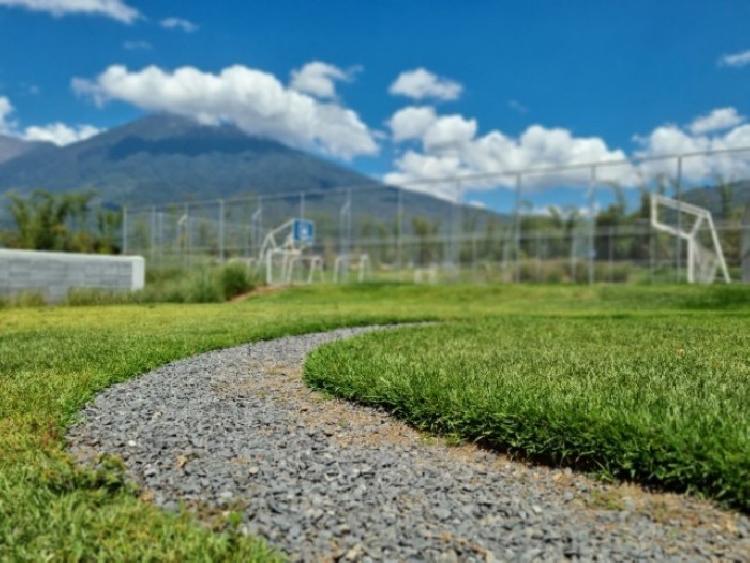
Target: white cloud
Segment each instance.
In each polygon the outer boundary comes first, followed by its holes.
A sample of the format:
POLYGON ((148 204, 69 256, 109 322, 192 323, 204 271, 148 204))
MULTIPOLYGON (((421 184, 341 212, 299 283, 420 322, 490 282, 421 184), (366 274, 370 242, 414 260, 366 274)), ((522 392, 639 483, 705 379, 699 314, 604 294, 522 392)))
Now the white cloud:
POLYGON ((334 102, 323 102, 306 94, 289 89, 270 73, 238 65, 226 68, 216 74, 185 66, 169 72, 153 66, 132 72, 123 66, 115 65, 109 67, 94 80, 73 79, 72 86, 78 93, 92 96, 99 105, 109 100, 120 100, 150 111, 162 111, 191 117, 205 124, 232 123, 251 134, 268 137, 299 147, 314 149, 342 158, 349 158, 359 155, 377 154, 379 148, 372 133, 355 112, 334 102))
POLYGON ((14 137, 29 141, 45 141, 54 143, 58 145, 64 145, 89 138, 101 132, 102 130, 90 125, 69 126, 59 122, 41 126, 29 126, 24 129, 20 129, 16 121, 11 121, 9 116, 15 111, 8 97, 0 97, 0 134, 14 137))
POLYGON ((395 141, 401 141, 411 139, 421 139, 429 127, 438 119, 434 108, 430 107, 418 107, 410 106, 397 111, 388 122, 390 128, 395 141))
MULTIPOLYGON (((469 189, 476 190, 515 186, 515 177, 508 175, 483 179, 463 180, 460 188, 456 180, 435 182, 429 180, 462 176, 498 174, 531 168, 549 168, 625 159, 624 151, 610 149, 602 139, 595 137, 586 138, 576 137, 567 129, 531 125, 516 139, 496 130, 477 136, 478 125, 476 121, 457 114, 438 116, 429 112, 417 113, 417 109, 423 110, 432 108, 406 108, 394 114, 390 122, 395 141, 418 138, 421 142, 421 151, 410 149, 395 160, 395 170, 385 176, 386 182, 428 192, 439 197, 455 199, 461 190, 469 189)), ((549 185, 569 183, 587 185, 589 169, 525 176, 524 185, 531 190, 549 185)), ((632 181, 634 177, 632 166, 624 166, 611 170, 603 170, 602 179, 616 179, 632 181)))
POLYGON ((477 123, 474 119, 469 120, 458 114, 441 116, 427 128, 422 138, 423 144, 426 151, 433 153, 443 153, 460 151, 466 147, 476 135, 477 127, 477 123))
POLYGON ((148 41, 140 40, 128 40, 123 43, 123 49, 134 51, 137 50, 152 50, 152 45, 148 41))
POLYGON ((746 50, 746 51, 723 55, 719 60, 719 66, 742 67, 750 64, 750 50, 746 50))
POLYGON ((175 17, 169 17, 171 18, 166 18, 160 21, 161 28, 170 29, 178 29, 183 31, 186 33, 193 33, 199 29, 198 25, 186 19, 175 17))
MULTIPOLYGON (((674 179, 676 172, 676 158, 653 159, 660 156, 750 148, 750 124, 745 124, 745 119, 735 108, 719 108, 698 117, 684 127, 663 124, 646 135, 633 138, 641 146, 632 160, 621 150, 609 147, 600 137, 577 137, 568 129, 531 125, 515 138, 495 129, 480 136, 477 121, 458 115, 438 115, 431 107, 407 107, 396 112, 389 122, 394 142, 417 141, 420 148, 410 147, 394 160, 394 170, 384 176, 385 182, 427 192, 435 196, 453 200, 467 189, 473 191, 500 187, 513 188, 516 180, 512 172, 526 170, 540 171, 523 175, 524 190, 535 190, 562 185, 588 187, 592 168, 586 165, 598 163, 623 163, 597 167, 597 181, 601 184, 615 182, 624 187, 635 187, 649 183, 666 174, 674 179)), ((683 158, 683 178, 686 183, 713 182, 719 177, 733 179, 750 177, 750 151, 708 155, 696 155, 683 158)))
POLYGON ((128 24, 132 23, 141 17, 139 11, 120 0, 0 0, 0 6, 19 7, 34 11, 47 12, 56 17, 60 17, 70 14, 83 14, 103 16, 128 24))
POLYGON ((42 126, 31 126, 24 129, 22 136, 23 139, 29 141, 44 141, 53 143, 57 145, 65 145, 87 139, 99 134, 102 130, 90 125, 69 126, 62 123, 58 122, 42 126))
MULTIPOLYGON (((641 146, 637 156, 650 156, 685 154, 709 151, 725 151, 750 147, 750 124, 741 124, 730 129, 720 132, 697 134, 674 125, 665 125, 656 128, 646 136, 635 138, 641 146)), ((683 179, 690 183, 715 181, 718 176, 727 179, 745 178, 750 177, 750 152, 731 152, 707 156, 697 155, 682 158, 682 167, 683 179)), ((676 159, 646 161, 638 167, 643 176, 652 177, 663 174, 675 177, 676 159)))
POLYGON ((729 107, 716 109, 707 114, 697 117, 693 121, 688 127, 691 133, 696 134, 701 134, 709 132, 722 130, 737 126, 745 121, 745 117, 739 114, 735 108, 729 107))
POLYGON ((474 172, 464 165, 460 157, 456 155, 430 155, 410 150, 395 160, 396 170, 385 175, 384 180, 387 184, 403 186, 417 191, 421 191, 443 199, 452 200, 456 199, 462 186, 450 179, 459 176, 463 176, 474 172))
POLYGON ((460 95, 463 88, 461 84, 457 82, 443 77, 439 77, 425 68, 418 68, 408 71, 401 72, 397 78, 389 87, 389 93, 396 95, 402 95, 418 100, 426 98, 432 98, 444 100, 456 100, 460 95))
POLYGON ((304 65, 302 68, 291 71, 291 80, 290 87, 294 90, 322 98, 336 98, 335 81, 351 81, 357 69, 343 70, 333 65, 318 61, 314 61, 304 65))
POLYGON ((14 129, 14 124, 9 121, 9 116, 14 110, 13 106, 8 98, 0 95, 0 134, 7 135, 14 129))
POLYGON ((477 125, 476 120, 468 120, 457 114, 438 116, 433 107, 418 107, 410 106, 397 111, 391 118, 388 123, 391 129, 394 141, 415 140, 421 140, 426 151, 430 153, 445 153, 457 150, 473 139, 476 133, 477 125))

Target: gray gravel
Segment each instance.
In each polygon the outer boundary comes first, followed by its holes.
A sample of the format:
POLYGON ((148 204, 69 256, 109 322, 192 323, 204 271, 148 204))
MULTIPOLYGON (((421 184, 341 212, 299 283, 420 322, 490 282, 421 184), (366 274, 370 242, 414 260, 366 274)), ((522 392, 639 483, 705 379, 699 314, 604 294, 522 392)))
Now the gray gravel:
POLYGON ((750 522, 746 516, 718 510, 710 504, 687 496, 650 493, 630 484, 607 485, 568 470, 529 466, 469 445, 454 446, 418 433, 380 411, 330 399, 308 389, 300 379, 304 355, 321 344, 369 330, 351 329, 287 338, 214 352, 166 365, 143 376, 109 388, 84 409, 82 421, 69 430, 70 450, 84 463, 91 463, 99 452, 118 453, 150 499, 168 509, 176 509, 182 500, 199 512, 230 508, 244 512, 246 531, 264 537, 295 560, 522 561, 576 558, 583 560, 750 560, 750 522))

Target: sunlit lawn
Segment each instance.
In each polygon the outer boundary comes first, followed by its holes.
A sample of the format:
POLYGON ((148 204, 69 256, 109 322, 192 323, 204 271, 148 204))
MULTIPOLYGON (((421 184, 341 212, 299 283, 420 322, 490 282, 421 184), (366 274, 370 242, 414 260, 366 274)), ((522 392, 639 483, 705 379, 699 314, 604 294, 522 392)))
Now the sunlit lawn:
MULTIPOLYGON (((382 285, 346 288, 308 288, 267 295, 236 304, 204 305, 140 305, 91 307, 13 308, 0 310, 0 557, 11 559, 42 559, 115 558, 166 560, 201 559, 266 559, 273 556, 261 542, 234 533, 231 518, 215 522, 216 531, 200 526, 190 514, 169 515, 138 499, 136 491, 124 481, 116 460, 105 460, 98 472, 79 470, 64 452, 64 429, 83 405, 100 389, 169 361, 211 349, 280 336, 355 325, 418 320, 461 321, 447 338, 457 338, 478 319, 489 319, 478 325, 487 340, 516 329, 534 334, 534 322, 547 322, 551 328, 572 317, 645 318, 663 318, 665 327, 679 326, 683 319, 713 318, 713 326, 724 326, 724 317, 745 330, 747 292, 740 290, 708 290, 704 288, 508 287, 428 287, 382 285), (529 319, 518 325, 502 323, 509 317, 529 319)), ((744 358, 733 351, 730 356, 743 366, 744 358)), ((523 356, 518 357, 515 365, 523 366, 523 356)))

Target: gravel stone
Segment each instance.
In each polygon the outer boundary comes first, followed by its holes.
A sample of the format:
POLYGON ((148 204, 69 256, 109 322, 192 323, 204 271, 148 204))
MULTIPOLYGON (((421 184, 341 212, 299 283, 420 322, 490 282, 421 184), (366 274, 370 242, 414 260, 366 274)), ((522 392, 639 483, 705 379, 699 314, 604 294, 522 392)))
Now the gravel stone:
POLYGON ((173 363, 107 389, 83 410, 82 420, 68 431, 69 448, 81 463, 93 464, 99 452, 121 455, 130 474, 159 506, 173 511, 184 501, 201 515, 200 506, 243 511, 245 531, 263 537, 297 561, 523 561, 573 559, 597 561, 725 559, 750 562, 750 522, 745 515, 721 510, 705 501, 686 496, 650 492, 631 484, 603 484, 575 471, 522 464, 503 455, 468 445, 457 446, 415 431, 381 411, 322 396, 303 385, 300 372, 306 355, 321 344, 384 327, 370 327, 284 338, 208 353, 173 363))

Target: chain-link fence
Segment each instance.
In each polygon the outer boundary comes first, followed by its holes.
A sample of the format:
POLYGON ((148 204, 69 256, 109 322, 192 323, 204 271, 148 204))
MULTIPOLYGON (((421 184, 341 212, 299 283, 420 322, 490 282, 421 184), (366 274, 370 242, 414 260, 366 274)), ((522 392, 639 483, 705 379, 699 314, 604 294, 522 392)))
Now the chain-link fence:
POLYGON ((150 268, 191 268, 209 262, 240 260, 259 271, 264 268, 263 244, 271 230, 294 218, 310 219, 315 225, 315 240, 294 252, 321 258, 322 274, 316 278, 332 281, 371 279, 411 281, 528 282, 631 282, 684 281, 696 247, 714 256, 721 253, 733 282, 750 279, 750 149, 737 149, 646 158, 443 178, 420 179, 403 186, 349 186, 221 200, 123 207, 122 246, 124 253, 145 255, 150 268), (718 244, 699 245, 688 236, 694 220, 689 211, 694 205, 711 213, 718 244), (651 196, 656 194, 678 203, 673 233, 654 228, 651 196))

